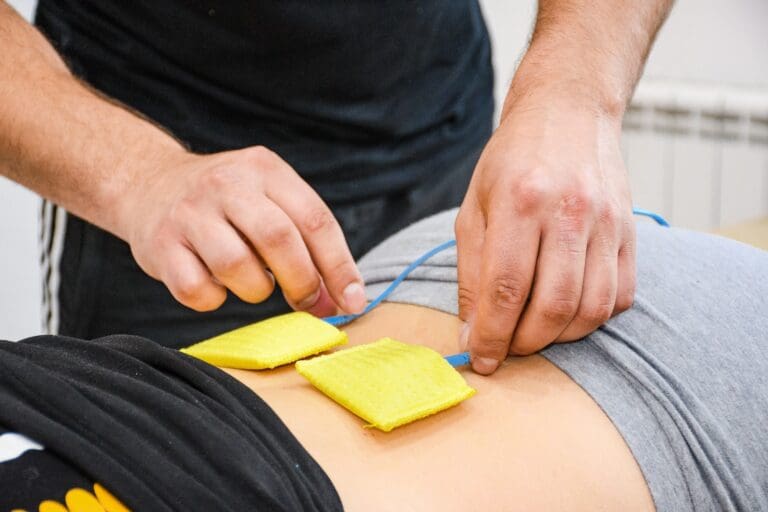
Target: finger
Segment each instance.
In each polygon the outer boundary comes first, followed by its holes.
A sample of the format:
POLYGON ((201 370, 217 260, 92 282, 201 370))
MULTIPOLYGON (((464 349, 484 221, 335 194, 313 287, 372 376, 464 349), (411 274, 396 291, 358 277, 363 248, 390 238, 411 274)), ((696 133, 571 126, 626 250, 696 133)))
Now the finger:
POLYGON ((574 318, 568 326, 559 337, 557 341, 572 341, 582 338, 595 330, 609 319, 613 311, 616 299, 617 287, 617 256, 618 252, 614 236, 601 235, 592 238, 587 249, 583 290, 578 310, 574 318))
POLYGON ((473 369, 482 374, 492 373, 506 356, 519 317, 529 295, 539 246, 540 230, 538 222, 528 217, 516 220, 512 218, 512 214, 495 213, 491 209, 482 252, 482 263, 476 313, 470 333, 469 345, 473 369))
POLYGON ((473 195, 465 200, 457 216, 454 227, 457 243, 458 304, 459 308, 459 318, 465 322, 470 323, 474 315, 477 299, 477 291, 480 285, 480 273, 483 244, 486 225, 482 212, 477 205, 473 195))
POLYGON ((215 310, 223 304, 227 296, 225 287, 216 283, 204 265, 191 249, 180 244, 176 244, 165 251, 162 259, 163 263, 160 272, 160 277, 176 300, 186 306, 199 312, 215 310))
POLYGON ((578 225, 569 221, 560 223, 542 234, 531 298, 519 321, 510 346, 510 353, 517 355, 531 354, 550 344, 565 330, 577 313, 581 297, 585 268, 587 241, 587 232, 578 225))
POLYGON ((274 289, 274 278, 265 269, 253 249, 241 236, 222 216, 212 213, 196 221, 192 221, 185 228, 186 237, 211 273, 217 280, 245 302, 256 303, 262 302, 270 296, 274 289))
POLYGON ((297 227, 322 278, 333 300, 349 313, 361 313, 366 304, 363 281, 352 256, 341 228, 331 211, 318 195, 285 164, 287 170, 267 186, 267 194, 292 220, 297 227), (287 186, 285 180, 291 180, 291 184, 287 186))
POLYGON ((619 250, 618 257, 618 279, 616 301, 614 310, 612 315, 618 314, 630 308, 634 301, 636 286, 636 234, 634 221, 627 220, 623 229, 624 233, 623 241, 619 250))
POLYGON ((305 310, 314 306, 320 296, 320 278, 302 238, 298 230, 286 213, 266 197, 256 206, 239 197, 231 199, 225 207, 227 218, 249 241, 266 264, 282 289, 287 300, 301 310, 305 310))
MULTIPOLYGON (((338 314, 338 308, 337 306, 330 296, 324 284, 321 283, 321 287, 319 296, 315 304, 305 311, 317 317, 321 318, 338 314)), ((301 310, 299 306, 291 303, 286 296, 286 300, 291 307, 295 310, 301 310)))

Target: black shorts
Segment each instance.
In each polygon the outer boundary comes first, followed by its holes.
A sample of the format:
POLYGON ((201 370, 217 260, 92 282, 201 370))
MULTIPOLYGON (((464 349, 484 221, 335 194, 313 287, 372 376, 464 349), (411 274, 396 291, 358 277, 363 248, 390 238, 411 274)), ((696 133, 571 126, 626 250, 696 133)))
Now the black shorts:
MULTIPOLYGON (((147 276, 138 266, 125 242, 75 216, 66 215, 63 247, 57 260, 50 243, 44 245, 44 259, 50 270, 44 270, 44 297, 50 298, 44 314, 49 326, 49 332, 87 339, 118 333, 144 336, 169 347, 181 347, 224 331, 290 310, 278 289, 262 304, 248 304, 231 294, 217 311, 202 313, 196 312, 178 303, 163 284, 147 276)), ((344 231, 353 254, 357 258, 383 239, 414 221, 460 204, 466 190, 481 148, 476 148, 461 161, 455 162, 452 168, 436 170, 431 176, 411 188, 386 195, 348 203, 338 202, 329 204, 344 231)), ((49 222, 57 216, 49 211, 44 217, 44 230, 54 231, 62 228, 49 222)), ((62 234, 49 232, 43 240, 51 241, 62 234)), ((55 209, 50 205, 44 205, 49 210, 55 209)))

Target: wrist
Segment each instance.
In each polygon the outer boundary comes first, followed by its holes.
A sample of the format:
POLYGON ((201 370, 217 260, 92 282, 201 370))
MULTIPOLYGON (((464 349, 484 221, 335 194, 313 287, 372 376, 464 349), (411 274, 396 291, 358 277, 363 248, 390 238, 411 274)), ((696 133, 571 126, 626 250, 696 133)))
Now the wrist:
POLYGON ((535 106, 542 109, 580 111, 599 117, 610 123, 620 126, 628 102, 630 98, 631 90, 625 86, 607 69, 592 62, 583 62, 589 55, 570 54, 568 48, 556 49, 533 44, 518 67, 504 103, 501 117, 502 121, 513 108, 518 107, 529 108, 535 106))
MULTIPOLYGON (((146 204, 149 192, 158 182, 167 178, 169 174, 176 172, 185 163, 197 157, 175 142, 174 143, 146 149, 138 153, 127 154, 116 166, 115 179, 107 186, 102 194, 104 215, 98 224, 125 241, 129 241, 137 217, 152 204, 146 204)), ((162 198, 148 199, 151 200, 162 200, 162 198)))

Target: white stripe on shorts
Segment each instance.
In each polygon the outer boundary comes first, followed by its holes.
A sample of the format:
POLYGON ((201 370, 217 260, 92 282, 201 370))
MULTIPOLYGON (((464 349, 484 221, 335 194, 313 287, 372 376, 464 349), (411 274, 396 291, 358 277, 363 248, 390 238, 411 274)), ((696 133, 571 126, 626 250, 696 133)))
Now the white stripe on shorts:
POLYGON ((43 287, 42 316, 41 314, 43 331, 49 334, 57 334, 59 329, 59 300, 58 296, 60 281, 60 265, 66 227, 66 210, 44 199, 41 209, 41 260, 43 287))

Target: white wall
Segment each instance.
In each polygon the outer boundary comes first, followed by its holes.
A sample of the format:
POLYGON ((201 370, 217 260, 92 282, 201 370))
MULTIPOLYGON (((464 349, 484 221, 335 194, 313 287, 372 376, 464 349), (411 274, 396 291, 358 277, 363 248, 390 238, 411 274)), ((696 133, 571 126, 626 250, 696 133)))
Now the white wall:
MULTIPOLYGON (((671 14, 660 32, 646 65, 643 81, 676 80, 690 82, 768 87, 768 3, 764 0, 736 0, 729 2, 718 0, 677 0, 671 14)), ((510 81, 517 62, 526 46, 536 7, 536 1, 480 0, 493 38, 496 73, 496 97, 499 104, 510 81)))
MULTIPOLYGON (((661 32, 649 59, 643 81, 649 83, 658 80, 708 84, 715 87, 725 84, 768 90, 768 3, 764 0, 736 0, 729 2, 717 0, 678 0, 672 15, 661 32)), ((41 287, 38 266, 37 235, 38 203, 34 195, 0 177, 0 339, 14 339, 40 332, 39 309, 41 287)), ((492 33, 494 48, 494 62, 497 70, 496 89, 497 104, 501 101, 518 59, 525 47, 535 8, 534 1, 481 0, 492 33)), ((35 0, 9 0, 11 4, 29 18, 34 7, 35 0)), ((701 181, 702 194, 712 194, 712 188, 721 185, 701 181)))

